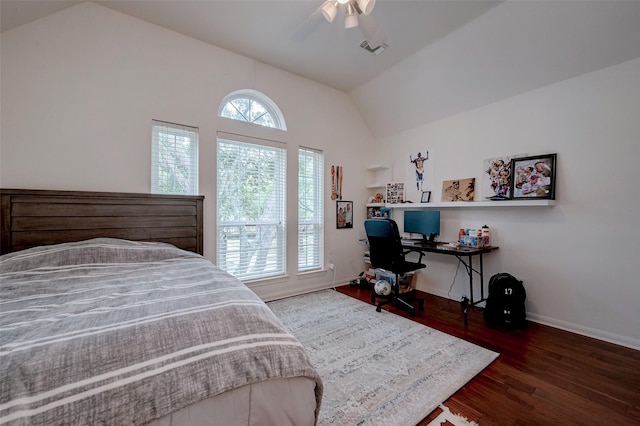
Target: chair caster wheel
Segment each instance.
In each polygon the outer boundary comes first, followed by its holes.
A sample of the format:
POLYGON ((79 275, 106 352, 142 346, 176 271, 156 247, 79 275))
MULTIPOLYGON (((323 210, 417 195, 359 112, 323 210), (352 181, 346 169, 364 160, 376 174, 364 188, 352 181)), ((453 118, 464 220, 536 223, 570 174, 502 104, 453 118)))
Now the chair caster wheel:
POLYGON ((424 300, 419 300, 418 305, 420 311, 424 310, 424 300))
POLYGON ((377 306, 376 310, 377 312, 381 312, 382 308, 381 310, 381 306, 377 306))

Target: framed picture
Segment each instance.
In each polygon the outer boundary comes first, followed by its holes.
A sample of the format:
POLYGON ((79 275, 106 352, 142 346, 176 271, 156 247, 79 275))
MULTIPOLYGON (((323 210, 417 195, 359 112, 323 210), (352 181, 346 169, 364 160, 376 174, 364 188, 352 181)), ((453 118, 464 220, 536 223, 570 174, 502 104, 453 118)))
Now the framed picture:
POLYGON ((381 208, 380 211, 380 217, 382 218, 386 218, 390 219, 392 218, 391 213, 392 212, 391 208, 381 208))
POLYGON ((339 229, 353 228, 353 201, 336 201, 336 228, 339 229))
MULTIPOLYGON (((506 199, 511 198, 511 183, 512 179, 511 160, 514 156, 503 156, 486 159, 484 160, 482 181, 481 185, 481 197, 485 199, 506 199)), ((525 153, 517 156, 524 157, 525 153)))
POLYGON ((368 207, 367 210, 367 219, 376 218, 382 217, 381 216, 380 210, 381 208, 379 207, 368 207))
POLYGON ((386 202, 392 204, 403 203, 405 198, 404 197, 404 193, 405 189, 404 187, 404 183, 401 182, 397 183, 387 183, 386 188, 386 202))
POLYGON ((467 178, 463 179, 449 180, 443 181, 441 201, 446 202, 473 201, 475 193, 475 178, 467 178))
POLYGON ((430 201, 431 191, 423 191, 421 197, 421 203, 427 203, 430 201))
POLYGON ((551 199, 555 199, 556 163, 557 153, 543 155, 515 158, 511 160, 511 169, 513 172, 513 176, 511 184, 511 193, 513 199, 527 199, 532 198, 551 199))

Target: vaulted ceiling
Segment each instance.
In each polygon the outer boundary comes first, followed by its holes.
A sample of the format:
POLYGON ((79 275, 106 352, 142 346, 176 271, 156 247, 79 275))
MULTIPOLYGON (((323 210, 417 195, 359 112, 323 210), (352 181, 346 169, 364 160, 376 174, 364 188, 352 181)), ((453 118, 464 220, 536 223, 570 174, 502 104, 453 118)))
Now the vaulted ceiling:
MULTIPOLYGON (((381 135, 438 119, 504 98, 632 59, 640 57, 640 1, 603 0, 599 1, 566 0, 562 1, 513 0, 505 1, 461 0, 377 0, 373 13, 387 35, 387 48, 377 56, 359 47, 364 38, 359 29, 344 29, 343 12, 330 24, 318 13, 323 0, 252 1, 246 0, 108 0, 95 3, 322 83, 351 94, 375 134, 381 135), (419 104, 423 110, 414 112, 419 104), (424 108, 425 100, 432 103, 424 108)), ((77 4, 82 1, 0 0, 0 28, 3 32, 77 4)))

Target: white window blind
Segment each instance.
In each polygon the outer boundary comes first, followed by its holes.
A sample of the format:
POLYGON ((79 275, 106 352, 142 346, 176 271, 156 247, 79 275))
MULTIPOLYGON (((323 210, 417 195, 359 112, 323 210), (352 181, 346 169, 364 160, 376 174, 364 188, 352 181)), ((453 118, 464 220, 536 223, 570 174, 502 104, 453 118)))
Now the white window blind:
POLYGON ((299 152, 298 219, 298 271, 303 272, 321 269, 323 262, 323 254, 324 250, 323 239, 324 234, 323 225, 323 154, 318 151, 306 148, 300 148, 299 152))
POLYGON ((151 179, 152 193, 184 194, 193 195, 198 195, 198 128, 152 120, 152 174, 151 179))
POLYGON ((217 148, 217 266, 242 280, 251 280, 284 275, 286 270, 285 260, 286 248, 286 151, 281 144, 231 135, 218 134, 217 148))

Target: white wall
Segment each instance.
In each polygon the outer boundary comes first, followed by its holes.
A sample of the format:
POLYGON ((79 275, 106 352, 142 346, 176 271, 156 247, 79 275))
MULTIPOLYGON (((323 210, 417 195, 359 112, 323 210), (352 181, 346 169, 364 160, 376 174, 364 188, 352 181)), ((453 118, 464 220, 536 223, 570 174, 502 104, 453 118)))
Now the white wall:
MULTIPOLYGON (((481 176, 483 159, 499 155, 558 153, 558 205, 548 208, 499 208, 448 210, 443 213, 443 238, 455 240, 458 227, 490 225, 499 250, 486 258, 487 275, 504 270, 524 279, 528 293, 527 308, 531 319, 640 349, 640 288, 635 262, 639 252, 640 230, 637 221, 640 203, 637 191, 640 125, 640 60, 635 60, 531 92, 374 141, 346 94, 93 4, 83 4, 1 34, 0 155, 0 187, 15 188, 145 192, 150 190, 150 123, 153 118, 200 127, 201 193, 205 195, 205 256, 215 260, 215 136, 217 130, 281 140, 289 144, 290 173, 295 173, 294 161, 299 144, 325 150, 326 171, 333 164, 345 166, 344 196, 354 201, 356 225, 364 220, 368 164, 392 162, 401 181, 408 155, 428 147, 434 171, 433 199, 439 200, 441 181, 450 178, 481 176), (272 98, 283 111, 290 131, 258 131, 250 126, 215 117, 221 97, 238 88, 258 89, 272 98)), ((336 263, 336 282, 344 282, 362 270, 362 227, 336 231, 334 223, 335 204, 326 197, 326 260, 336 263)), ((421 273, 420 289, 456 299, 467 290, 462 268, 455 279, 456 262, 435 254, 427 258, 428 268, 421 273)), ((266 300, 330 285, 334 276, 328 271, 300 278, 295 275, 295 256, 288 256, 290 278, 251 286, 266 300)), ((297 199, 295 183, 288 190, 289 201, 297 199)), ((295 232, 288 235, 288 247, 296 247, 295 232)), ((295 224, 295 205, 287 220, 295 224)), ((362 87, 376 94, 376 87, 362 87)), ((331 176, 325 178, 328 193, 331 176)))
MULTIPOLYGON (((443 240, 457 240, 457 229, 489 225, 499 250, 485 257, 485 276, 505 270, 524 280, 528 296, 526 303, 529 319, 640 349, 640 282, 637 264, 640 252, 640 198, 638 194, 640 147, 640 58, 631 61, 572 79, 381 139, 379 143, 384 147, 380 158, 393 158, 394 172, 400 180, 408 155, 428 147, 430 155, 427 167, 433 167, 435 185, 431 200, 440 201, 442 180, 472 177, 481 183, 483 160, 501 155, 558 153, 557 176, 557 205, 550 207, 502 207, 442 210, 443 240)), ((431 255, 427 257, 428 267, 420 273, 419 289, 456 299, 469 290, 462 266, 454 282, 457 261, 447 256, 431 255)))
MULTIPOLYGON (((293 180, 288 190, 289 208, 288 223, 295 224, 297 211, 297 148, 303 146, 324 150, 327 171, 331 163, 345 166, 344 195, 357 203, 364 204, 364 177, 344 158, 359 158, 372 142, 370 133, 346 94, 215 47, 110 10, 92 3, 85 3, 3 33, 1 41, 1 98, 0 187, 13 188, 137 192, 150 192, 150 165, 151 119, 157 119, 198 127, 200 131, 200 191, 205 197, 205 255, 215 261, 215 195, 216 131, 223 131, 278 140, 288 143, 289 177, 293 180), (283 112, 288 126, 287 132, 266 129, 217 117, 218 104, 226 94, 241 88, 260 90, 276 102, 283 112)), ((335 203, 326 197, 326 261, 336 263, 336 280, 344 282, 361 271, 363 265, 353 261, 350 253, 360 251, 356 230, 335 230, 335 203)), ((290 250, 287 262, 290 276, 284 280, 250 284, 258 294, 268 299, 332 285, 334 277, 330 270, 297 278, 295 250, 290 250)), ((288 235, 288 247, 297 247, 294 225, 288 235)), ((330 176, 327 172, 326 189, 330 190, 330 176)))

